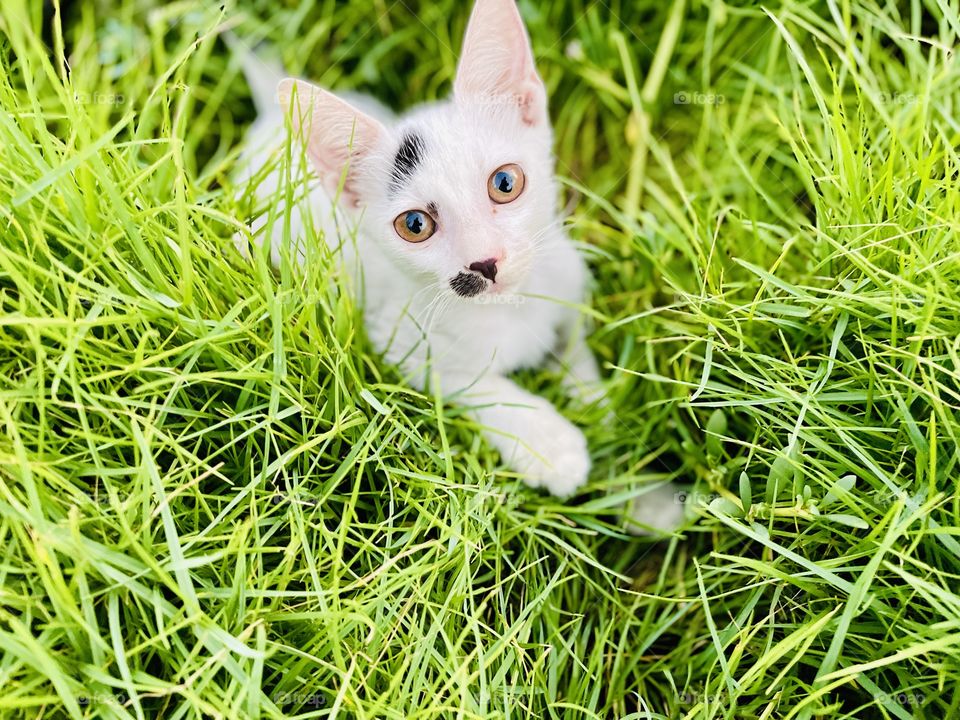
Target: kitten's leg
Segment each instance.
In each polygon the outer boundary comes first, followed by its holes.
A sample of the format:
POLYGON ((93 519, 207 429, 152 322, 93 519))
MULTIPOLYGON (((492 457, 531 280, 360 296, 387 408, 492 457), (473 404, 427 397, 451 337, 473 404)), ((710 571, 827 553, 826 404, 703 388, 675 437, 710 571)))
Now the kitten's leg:
POLYGON ((560 341, 557 354, 551 361, 561 374, 561 384, 566 394, 586 404, 602 401, 604 397, 604 390, 597 362, 586 341, 587 321, 580 313, 572 313, 560 332, 560 341))
POLYGON ((590 458, 583 433, 562 415, 546 400, 523 389, 507 378, 486 375, 472 382, 463 378, 443 378, 444 388, 463 388, 451 399, 469 407, 474 418, 482 426, 485 439, 497 449, 508 466, 523 476, 524 480, 533 487, 543 487, 556 496, 567 496, 584 484, 590 470, 590 458))
POLYGON ((673 483, 667 482, 648 491, 632 500, 628 508, 626 524, 627 531, 635 535, 671 533, 684 523, 685 515, 685 494, 673 483))
MULTIPOLYGON (((577 313, 562 330, 560 354, 555 361, 562 373, 562 382, 566 392, 586 404, 599 403, 606 407, 604 390, 596 360, 586 341, 586 319, 577 313)), ((669 482, 653 488, 633 500, 626 509, 627 521, 626 527, 629 532, 639 535, 669 533, 677 529, 684 521, 683 492, 675 485, 669 482)), ((607 421, 620 432, 629 433, 629 428, 618 418, 613 410, 608 408, 607 421)))

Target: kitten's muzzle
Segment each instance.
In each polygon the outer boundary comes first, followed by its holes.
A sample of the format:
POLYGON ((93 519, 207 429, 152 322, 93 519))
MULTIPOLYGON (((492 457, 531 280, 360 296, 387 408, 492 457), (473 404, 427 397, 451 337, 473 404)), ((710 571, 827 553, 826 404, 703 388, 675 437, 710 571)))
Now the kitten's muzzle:
POLYGON ((487 282, 496 283, 497 267, 497 259, 492 258, 472 263, 467 269, 471 272, 460 272, 450 280, 450 286, 456 294, 462 297, 474 297, 487 289, 487 282))

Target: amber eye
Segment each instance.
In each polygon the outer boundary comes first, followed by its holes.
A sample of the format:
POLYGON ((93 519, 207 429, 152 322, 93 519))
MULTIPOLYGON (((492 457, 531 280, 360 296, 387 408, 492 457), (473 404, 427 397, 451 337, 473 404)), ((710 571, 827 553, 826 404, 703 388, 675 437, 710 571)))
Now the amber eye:
POLYGON ((436 224, 432 217, 424 211, 418 210, 411 210, 399 215, 394 221, 394 227, 399 236, 409 243, 420 243, 430 238, 436 232, 436 224))
POLYGON ((490 197, 495 203, 504 204, 512 202, 517 199, 523 191, 525 183, 525 177, 521 168, 515 164, 509 164, 501 167, 490 176, 488 191, 490 197))

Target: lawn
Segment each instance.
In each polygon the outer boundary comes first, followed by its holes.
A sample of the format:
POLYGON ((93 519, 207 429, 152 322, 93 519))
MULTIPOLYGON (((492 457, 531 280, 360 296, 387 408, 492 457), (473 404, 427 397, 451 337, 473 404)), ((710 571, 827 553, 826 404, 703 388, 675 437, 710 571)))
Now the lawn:
POLYGON ((525 372, 521 382, 554 400, 587 434, 595 466, 588 487, 564 502, 526 488, 480 440, 476 426, 456 408, 412 389, 372 351, 333 257, 314 241, 304 270, 242 259, 229 240, 252 210, 231 177, 243 132, 253 118, 249 91, 219 30, 226 22, 247 43, 267 39, 291 69, 332 88, 369 91, 399 109, 447 94, 470 7, 460 0, 180 2, 4 0, 0 20, 0 718, 75 718, 955 718, 960 717, 960 76, 958 3, 945 0, 774 0, 766 5, 718 0, 570 0, 520 3, 549 92, 569 227, 594 271, 592 347, 602 363, 610 404, 585 410, 561 398, 555 373, 525 372), (634 537, 623 531, 621 506, 668 478, 684 486, 689 520, 673 538, 634 537))

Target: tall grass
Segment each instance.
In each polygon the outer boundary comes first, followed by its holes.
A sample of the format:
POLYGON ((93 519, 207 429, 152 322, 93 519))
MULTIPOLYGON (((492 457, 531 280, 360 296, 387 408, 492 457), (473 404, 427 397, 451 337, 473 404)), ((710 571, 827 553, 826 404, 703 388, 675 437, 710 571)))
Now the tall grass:
POLYGON ((331 86, 369 91, 400 108, 441 95, 449 88, 469 7, 460 2, 335 2, 153 3, 137 0, 68 4, 5 0, 0 18, 0 562, 0 717, 709 718, 960 718, 960 466, 960 207, 958 9, 946 0, 775 2, 764 7, 715 1, 521 3, 551 96, 571 231, 588 255, 596 278, 593 347, 605 366, 613 420, 564 401, 549 370, 523 376, 587 429, 595 466, 589 487, 565 504, 527 489, 507 472, 457 409, 410 389, 370 351, 357 310, 335 282, 335 260, 313 246, 304 273, 240 259, 228 239, 249 212, 229 177, 250 113, 249 93, 216 28, 226 21, 251 42, 266 37, 290 66, 331 86), (621 530, 620 505, 669 477, 686 486, 689 523, 667 542, 629 536, 621 530))

